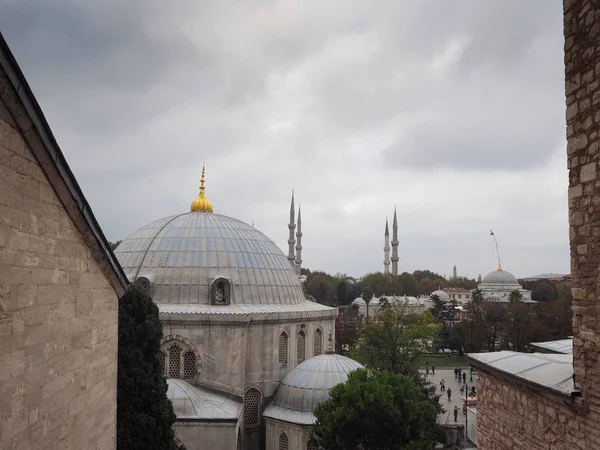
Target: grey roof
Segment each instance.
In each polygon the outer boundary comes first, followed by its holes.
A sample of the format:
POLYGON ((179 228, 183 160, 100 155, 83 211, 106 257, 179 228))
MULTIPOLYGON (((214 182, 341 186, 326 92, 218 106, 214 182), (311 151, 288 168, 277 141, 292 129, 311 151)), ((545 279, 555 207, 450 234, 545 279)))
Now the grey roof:
POLYGON ((520 286, 516 277, 512 274, 504 270, 495 270, 484 277, 481 284, 487 284, 498 285, 498 284, 514 286, 520 286))
POLYGON ((431 296, 435 295, 442 299, 450 298, 448 293, 442 290, 437 290, 433 292, 432 291, 431 296))
POLYGON ((198 420, 237 420, 242 409, 241 404, 227 397, 195 387, 184 381, 179 379, 167 379, 168 390, 167 397, 171 400, 177 419, 198 420))
POLYGON ((128 283, 127 279, 110 248, 109 244, 92 211, 54 136, 34 95, 2 34, 0 33, 0 101, 0 113, 8 113, 6 120, 19 130, 24 140, 36 159, 67 213, 78 229, 83 240, 90 250, 92 255, 117 294, 122 295, 128 283))
POLYGON ((159 219, 139 229, 121 243, 115 252, 129 280, 133 281, 140 277, 145 277, 150 281, 152 298, 159 304, 188 304, 209 305, 210 285, 215 278, 224 277, 231 282, 231 305, 253 304, 258 305, 296 305, 307 302, 300 282, 288 259, 275 243, 254 227, 231 217, 209 212, 199 211, 159 219))
POLYGON ((314 312, 321 313, 326 312, 328 316, 338 316, 337 309, 306 300, 302 303, 287 305, 281 305, 275 304, 271 305, 251 304, 247 304, 220 306, 185 304, 159 304, 158 306, 161 313, 182 314, 204 314, 219 315, 242 314, 284 313, 299 313, 303 312, 310 313, 314 312))
POLYGON ((539 350, 546 353, 573 354, 573 341, 572 337, 567 339, 564 339, 552 341, 531 343, 530 344, 534 349, 539 350))
POLYGON ((360 368, 365 368, 361 364, 349 358, 334 354, 325 354, 308 359, 299 365, 285 377, 275 396, 273 403, 264 411, 264 416, 280 420, 302 424, 313 424, 315 420, 313 412, 318 405, 329 398, 329 391, 336 385, 346 381, 350 372, 360 368))
POLYGON ((571 397, 576 392, 573 379, 573 360, 572 355, 535 353, 531 354, 511 351, 502 351, 487 353, 472 353, 467 355, 470 363, 479 369, 500 375, 509 375, 516 381, 526 385, 553 393, 571 397))

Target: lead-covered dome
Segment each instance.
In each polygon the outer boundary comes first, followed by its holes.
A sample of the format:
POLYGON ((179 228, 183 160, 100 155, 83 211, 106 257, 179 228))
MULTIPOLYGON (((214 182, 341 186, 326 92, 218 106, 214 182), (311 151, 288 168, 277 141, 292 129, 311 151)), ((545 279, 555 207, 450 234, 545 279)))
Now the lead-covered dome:
POLYGON ((482 280, 481 284, 505 285, 518 286, 519 284, 517 278, 509 272, 501 269, 498 269, 486 275, 482 280))
POLYGON ((440 289, 431 293, 430 296, 436 296, 440 299, 442 300, 444 299, 448 299, 450 298, 448 294, 444 291, 440 289))
POLYGON ((158 304, 240 305, 244 304, 263 305, 295 305, 307 302, 297 275, 284 254, 275 243, 254 227, 236 219, 208 211, 194 211, 187 213, 159 219, 137 230, 118 246, 115 253, 129 280, 148 284, 153 298, 158 304))
POLYGON ((285 377, 277 391, 273 404, 266 409, 264 415, 267 417, 299 423, 312 424, 315 420, 313 412, 318 405, 330 398, 329 391, 336 385, 347 381, 349 372, 365 367, 361 364, 349 358, 335 354, 325 354, 308 359, 299 365, 285 377))

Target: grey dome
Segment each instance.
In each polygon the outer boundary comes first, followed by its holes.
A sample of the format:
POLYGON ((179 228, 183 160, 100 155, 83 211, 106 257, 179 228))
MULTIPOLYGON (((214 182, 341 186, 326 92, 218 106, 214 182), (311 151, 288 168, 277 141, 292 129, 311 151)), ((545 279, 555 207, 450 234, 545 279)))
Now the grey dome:
POLYGON ((445 291, 441 290, 437 290, 432 293, 431 292, 431 296, 435 295, 439 297, 441 299, 449 299, 449 296, 445 291))
POLYGON ((483 279, 481 284, 506 285, 517 286, 519 285, 518 281, 515 276, 508 272, 501 269, 498 269, 486 275, 483 279))
POLYGON ((349 358, 335 354, 325 354, 308 359, 299 365, 285 377, 275 396, 274 405, 289 410, 312 413, 318 405, 329 398, 329 391, 336 385, 346 381, 350 372, 360 368, 365 368, 361 364, 349 358))
POLYGON ((229 420, 238 418, 241 410, 241 404, 227 397, 195 387, 182 380, 176 379, 167 379, 168 390, 167 391, 167 397, 171 400, 175 414, 178 419, 193 419, 200 420, 204 419, 215 420, 229 420))
POLYGON ((159 304, 188 304, 209 305, 211 284, 216 279, 222 277, 231 283, 230 305, 252 304, 257 305, 296 305, 307 302, 298 277, 284 254, 274 242, 252 226, 233 218, 209 212, 191 212, 157 220, 137 230, 120 244, 114 252, 130 281, 134 282, 143 276, 150 282, 152 298, 159 304))

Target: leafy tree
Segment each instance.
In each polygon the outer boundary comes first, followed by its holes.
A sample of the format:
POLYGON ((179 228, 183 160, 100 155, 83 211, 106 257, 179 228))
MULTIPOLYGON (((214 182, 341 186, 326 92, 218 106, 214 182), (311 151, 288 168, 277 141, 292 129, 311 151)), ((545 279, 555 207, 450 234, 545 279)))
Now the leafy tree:
POLYGON ((359 449, 364 450, 422 450, 434 448, 435 442, 436 419, 438 411, 435 406, 428 401, 427 397, 417 385, 409 378, 400 374, 376 372, 360 369, 351 373, 346 383, 339 384, 330 391, 331 398, 317 406, 314 412, 316 421, 311 437, 318 447, 333 450, 359 449))
POLYGON ((532 300, 542 302, 554 301, 559 298, 559 294, 556 285, 552 281, 545 279, 537 280, 523 283, 524 288, 532 291, 531 294, 532 300))
POLYGON ((364 287, 361 293, 361 298, 365 301, 366 305, 366 309, 367 321, 368 323, 370 318, 369 313, 369 304, 373 297, 373 293, 370 288, 371 287, 368 286, 364 287))
POLYGON ((158 356, 162 331, 158 309, 143 287, 130 286, 119 302, 118 353, 117 410, 117 447, 130 450, 162 450, 175 448, 172 426, 175 420, 172 404, 166 395, 167 384, 163 376, 158 356))
POLYGON ((120 244, 122 242, 120 239, 119 241, 113 242, 109 242, 110 249, 114 251, 120 244))
POLYGON ((441 275, 436 273, 429 270, 415 270, 412 275, 419 283, 422 279, 427 278, 432 280, 437 279, 443 279, 445 278, 441 275))
POLYGON ((344 305, 350 302, 346 302, 348 293, 347 284, 345 280, 340 280, 337 287, 336 291, 340 304, 344 305))
POLYGON ((405 272, 398 276, 398 280, 400 284, 400 290, 401 294, 411 296, 417 296, 420 294, 419 289, 419 284, 415 277, 409 273, 405 272))
POLYGON ((329 275, 323 272, 314 271, 308 275, 305 283, 307 292, 312 296, 320 303, 325 303, 323 304, 332 303, 331 295, 333 291, 332 284, 332 277, 329 275))
POLYGON ((523 300, 523 296, 520 290, 519 289, 515 289, 509 293, 509 301, 511 304, 514 303, 520 302, 523 300))

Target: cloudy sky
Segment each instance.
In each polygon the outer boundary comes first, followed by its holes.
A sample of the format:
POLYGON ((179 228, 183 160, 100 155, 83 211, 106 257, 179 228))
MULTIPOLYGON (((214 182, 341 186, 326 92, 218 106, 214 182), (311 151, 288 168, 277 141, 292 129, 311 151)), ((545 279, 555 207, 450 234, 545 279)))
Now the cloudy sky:
POLYGON ((569 271, 561 0, 417 0, 325 1, 275 0, 218 1, 100 0, 1 0, 0 25, 109 241, 122 239, 153 219, 186 211, 197 194, 203 160, 207 166, 207 194, 216 211, 252 223, 286 250, 289 203, 292 188, 302 208, 305 267, 357 275, 382 270, 384 222, 398 206, 400 270, 428 269, 449 275, 455 263, 461 275, 485 274, 494 267, 489 229, 498 236, 503 266, 517 276, 569 271))

